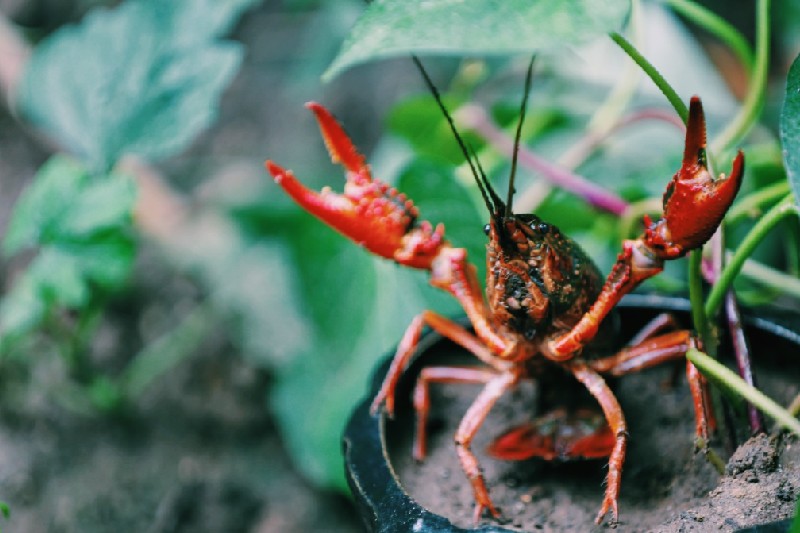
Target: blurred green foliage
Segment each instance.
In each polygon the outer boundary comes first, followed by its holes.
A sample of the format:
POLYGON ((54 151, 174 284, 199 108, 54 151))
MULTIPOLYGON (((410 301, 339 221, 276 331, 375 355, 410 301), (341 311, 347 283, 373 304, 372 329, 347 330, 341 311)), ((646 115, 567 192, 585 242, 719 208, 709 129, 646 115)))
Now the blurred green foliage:
POLYGON ((151 161, 177 154, 215 119, 221 94, 238 70, 244 52, 241 44, 221 39, 254 0, 132 0, 112 9, 95 6, 79 24, 62 27, 38 44, 25 68, 15 101, 22 116, 57 141, 71 156, 56 154, 41 169, 17 203, 3 245, 7 256, 33 249, 35 255, 0 305, 0 348, 5 352, 40 329, 55 337, 76 376, 90 385, 88 392, 98 406, 108 408, 117 404, 105 378, 99 379, 87 365, 88 344, 110 295, 124 289, 136 255, 138 241, 132 215, 138 192, 132 178, 113 169, 124 155, 136 155, 151 161), (77 320, 63 320, 62 313, 73 314, 77 320))
POLYGON ((3 343, 0 348, 30 332, 41 323, 54 308, 82 309, 98 304, 103 290, 113 290, 124 283, 132 264, 135 251, 131 214, 136 196, 134 184, 129 176, 112 173, 100 181, 94 179, 81 164, 64 155, 56 155, 42 167, 29 188, 16 204, 13 218, 4 239, 4 252, 14 255, 25 249, 37 249, 37 255, 12 290, 0 301, 0 329, 3 343))
POLYGON ((65 147, 77 156, 94 172, 106 172, 124 154, 136 154, 153 161, 177 153, 213 121, 220 95, 239 68, 243 51, 240 44, 218 40, 253 0, 215 2, 210 0, 173 1, 139 0, 127 2, 114 9, 97 8, 88 13, 79 26, 62 28, 38 45, 26 68, 18 99, 20 110, 31 122, 55 137, 65 147))

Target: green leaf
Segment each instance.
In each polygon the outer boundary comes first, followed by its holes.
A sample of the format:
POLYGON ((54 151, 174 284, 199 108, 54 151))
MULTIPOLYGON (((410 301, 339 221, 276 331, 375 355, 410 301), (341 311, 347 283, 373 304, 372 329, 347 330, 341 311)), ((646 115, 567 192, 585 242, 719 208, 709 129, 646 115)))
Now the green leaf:
POLYGON ((45 163, 36 175, 32 184, 23 194, 15 206, 4 243, 5 253, 12 254, 25 248, 61 242, 90 239, 99 233, 118 229, 129 224, 136 195, 135 185, 130 177, 122 174, 111 174, 101 180, 92 179, 85 167, 69 157, 59 155, 53 157, 45 163))
POLYGON ((112 174, 99 179, 92 177, 85 168, 69 157, 56 155, 43 165, 30 187, 25 191, 15 207, 4 244, 7 253, 15 253, 27 248, 39 247, 39 252, 11 290, 0 303, 0 336, 17 337, 33 330, 55 306, 78 310, 90 304, 96 289, 113 290, 125 281, 132 265, 135 253, 135 244, 131 235, 131 214, 136 197, 133 181, 126 175, 112 174))
POLYGON ((780 135, 783 151, 783 158, 789 180, 794 194, 795 204, 800 206, 800 55, 794 61, 789 71, 783 108, 780 117, 780 135))
POLYGON ((35 329, 44 319, 52 308, 79 310, 89 306, 98 289, 113 290, 119 287, 128 276, 135 254, 135 247, 132 239, 115 235, 100 241, 66 245, 53 244, 44 247, 0 303, 0 337, 17 338, 35 329))
MULTIPOLYGON (((451 130, 434 99, 427 95, 408 99, 394 106, 387 119, 388 128, 393 133, 402 137, 410 143, 417 156, 424 156, 457 165, 464 163, 464 156, 455 140, 451 130)), ((482 139, 472 132, 466 131, 462 134, 467 145, 479 151, 485 143, 482 139)), ((455 98, 443 97, 447 109, 455 111, 462 102, 458 102, 455 98)))
POLYGON ((86 169, 75 160, 63 156, 57 156, 52 158, 40 168, 32 184, 22 195, 15 205, 3 245, 6 254, 13 254, 25 248, 35 246, 47 240, 47 234, 58 231, 58 222, 62 217, 62 213, 70 208, 70 201, 74 199, 74 193, 86 179, 86 169))
POLYGON ((800 496, 796 503, 795 511, 795 515, 788 533, 800 533, 800 496))
POLYGON ((34 329, 44 318, 47 311, 46 303, 41 297, 36 278, 27 271, 22 277, 0 301, 0 348, 4 347, 12 338, 16 338, 34 329))
POLYGON ((298 286, 303 309, 316 325, 318 334, 323 337, 327 349, 341 356, 352 345, 353 339, 359 336, 371 311, 370 307, 374 292, 379 289, 372 267, 372 258, 370 254, 322 223, 317 219, 308 214, 295 226, 290 244, 299 278, 298 286), (341 311, 332 312, 332 302, 341 302, 341 311))
MULTIPOLYGON (((357 320, 349 314, 353 304, 344 297, 355 297, 347 288, 340 293, 335 305, 329 305, 327 334, 318 331, 311 341, 312 348, 295 359, 294 364, 280 373, 271 394, 271 404, 295 464, 317 485, 344 491, 346 487, 341 456, 341 435, 352 409, 366 394, 369 378, 375 366, 397 342, 413 316, 427 307, 417 282, 420 273, 401 268, 384 259, 364 255, 358 270, 338 272, 334 280, 325 277, 315 280, 320 284, 347 284, 350 279, 372 279, 378 282, 377 290, 362 293, 357 307, 366 307, 366 316, 357 320), (334 325, 342 331, 336 342, 327 342, 334 325), (300 412, 304 420, 297 420, 300 412)), ((362 253, 351 243, 351 253, 362 253)))
POLYGON ((358 21, 339 53, 323 76, 324 80, 330 80, 350 66, 372 60, 418 53, 431 53, 453 55, 488 55, 525 53, 583 43, 593 38, 621 28, 630 7, 629 0, 598 2, 590 0, 565 0, 558 2, 546 0, 472 0, 468 2, 449 0, 376 0, 370 4, 358 21))
POLYGON ((44 41, 35 49, 24 74, 18 100, 22 112, 35 124, 48 132, 86 163, 93 172, 105 172, 125 153, 133 153, 154 160, 178 153, 215 118, 220 94, 236 73, 242 57, 240 44, 214 41, 253 0, 214 2, 210 0, 131 0, 112 10, 97 8, 88 14, 80 25, 63 28, 44 41))
POLYGON ((157 17, 163 21, 165 26, 172 28, 173 33, 171 37, 174 46, 186 48, 203 44, 211 38, 222 37, 230 31, 241 14, 258 2, 257 0, 142 0, 147 4, 147 8, 155 11, 157 17))

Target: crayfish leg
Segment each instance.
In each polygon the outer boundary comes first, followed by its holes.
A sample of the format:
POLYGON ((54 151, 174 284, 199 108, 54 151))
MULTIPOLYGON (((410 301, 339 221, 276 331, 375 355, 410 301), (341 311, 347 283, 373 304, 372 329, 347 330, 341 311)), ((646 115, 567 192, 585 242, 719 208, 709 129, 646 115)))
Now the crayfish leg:
POLYGON ((430 384, 435 383, 476 384, 486 384, 497 376, 497 372, 488 368, 468 367, 425 367, 421 371, 416 383, 413 395, 413 399, 416 416, 417 426, 413 451, 413 458, 419 461, 423 460, 427 454, 427 433, 426 429, 430 405, 430 384))
POLYGON ((622 470, 627 446, 627 428, 623 413, 618 401, 607 384, 599 374, 584 363, 569 364, 569 368, 577 380, 584 385, 599 403, 614 436, 615 441, 609 459, 605 495, 601 508, 595 519, 596 524, 600 524, 607 513, 611 510, 612 517, 611 522, 615 524, 618 520, 618 498, 620 487, 622 470))
MULTIPOLYGON (((649 337, 635 344, 625 348, 614 355, 596 360, 589 363, 592 369, 601 373, 619 376, 643 370, 667 362, 684 358, 688 348, 697 347, 697 342, 691 333, 685 329, 649 337)), ((715 430, 716 424, 707 383, 694 365, 687 359, 686 366, 686 373, 693 402, 696 424, 696 435, 698 442, 707 443, 710 431, 715 430)))
POLYGON ((497 519, 500 515, 490 499, 487 487, 476 456, 471 449, 471 443, 492 408, 502 395, 515 386, 521 377, 518 372, 508 371, 499 374, 488 382, 469 408, 460 423, 455 436, 456 450, 463 469, 473 489, 474 497, 476 502, 474 520, 478 522, 484 510, 488 510, 497 519))
POLYGON ((480 360, 490 366, 500 370, 508 369, 508 364, 497 359, 476 335, 472 334, 459 324, 434 312, 426 310, 415 317, 406 330, 402 338, 379 391, 371 405, 371 413, 375 415, 383 404, 391 417, 394 413, 394 396, 396 387, 400 377, 414 355, 423 329, 425 324, 444 337, 454 342, 474 355, 480 360))

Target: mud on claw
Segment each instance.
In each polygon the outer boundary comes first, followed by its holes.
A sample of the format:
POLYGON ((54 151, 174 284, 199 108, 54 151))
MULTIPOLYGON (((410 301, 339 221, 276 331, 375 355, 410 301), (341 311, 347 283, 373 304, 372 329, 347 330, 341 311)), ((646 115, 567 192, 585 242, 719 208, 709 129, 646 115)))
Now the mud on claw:
MULTIPOLYGON (((475 499, 474 518, 478 522, 484 513, 499 517, 471 444, 497 400, 524 380, 546 381, 565 376, 584 385, 597 404, 589 413, 544 412, 527 427, 513 428, 493 443, 491 454, 508 460, 534 456, 549 458, 608 457, 608 469, 603 500, 595 521, 599 524, 609 512, 612 524, 618 519, 618 495, 628 436, 624 413, 603 376, 620 376, 680 358, 698 342, 689 331, 676 329, 668 318, 657 318, 618 353, 599 353, 592 345, 596 335, 612 321, 603 321, 625 294, 663 269, 664 263, 702 246, 716 230, 739 189, 745 164, 742 152, 736 156, 729 176, 712 177, 707 165, 705 119, 699 97, 691 100, 682 165, 665 188, 662 217, 655 221, 645 218, 645 230, 637 239, 625 241, 616 262, 605 280, 591 259, 572 239, 534 214, 514 214, 512 208, 513 172, 506 201, 498 195, 454 127, 453 132, 472 170, 488 212, 485 294, 464 248, 455 247, 445 238, 443 225, 421 220, 417 207, 405 195, 372 177, 370 168, 332 115, 318 103, 306 105, 315 115, 333 161, 344 166, 346 180, 343 193, 309 190, 291 172, 268 160, 266 166, 276 182, 304 209, 369 251, 403 265, 429 271, 431 284, 451 294, 460 303, 472 326, 470 330, 433 311, 423 311, 409 324, 371 408, 374 414, 383 408, 391 416, 394 412, 396 384, 413 356, 425 325, 458 344, 477 358, 476 367, 425 367, 419 375, 412 395, 417 418, 413 454, 420 461, 426 456, 426 422, 430 407, 429 388, 436 383, 470 383, 483 387, 457 427, 455 449, 475 499), (583 430, 571 431, 580 424, 583 430)), ((714 426, 706 385, 696 368, 687 360, 686 367, 696 418, 696 434, 705 441, 714 426)), ((442 112, 447 113, 436 94, 442 112)))

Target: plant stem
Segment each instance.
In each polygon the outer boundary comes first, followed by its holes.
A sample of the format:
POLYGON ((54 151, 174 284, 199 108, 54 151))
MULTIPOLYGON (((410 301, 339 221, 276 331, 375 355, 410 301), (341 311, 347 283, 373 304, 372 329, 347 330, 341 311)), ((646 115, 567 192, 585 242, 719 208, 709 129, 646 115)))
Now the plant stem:
POLYGON ((120 377, 119 382, 122 389, 128 397, 137 398, 152 383, 157 379, 196 351, 197 347, 204 341, 213 317, 208 305, 200 304, 187 315, 177 327, 147 345, 131 362, 120 377))
POLYGON ((587 133, 566 150, 558 159, 558 165, 574 169, 587 159, 591 153, 605 140, 613 134, 624 128, 645 120, 658 120, 673 125, 681 131, 685 133, 685 127, 682 121, 671 111, 655 108, 648 108, 635 111, 618 119, 601 130, 595 131, 589 128, 587 133))
POLYGON ((712 288, 706 301, 705 308, 706 316, 712 316, 716 314, 720 307, 725 294, 730 287, 735 277, 741 269, 744 262, 751 254, 757 245, 770 230, 785 217, 794 214, 798 214, 798 209, 793 202, 793 196, 789 194, 762 217, 758 221, 746 236, 720 274, 719 278, 712 288))
MULTIPOLYGON (((636 65, 632 63, 626 63, 623 73, 617 78, 616 83, 606 99, 596 110, 587 125, 588 134, 604 137, 606 132, 616 127, 620 121, 621 116, 633 97, 640 82, 640 73, 636 65)), ((642 42, 642 29, 641 4, 639 0, 632 0, 628 28, 634 42, 638 44, 642 42)))
MULTIPOLYGON (((551 183, 579 195, 592 205, 600 209, 619 215, 623 213, 627 207, 627 202, 617 195, 588 180, 546 160, 524 147, 520 147, 518 156, 520 165, 539 172, 551 183)), ((513 152, 513 139, 495 126, 484 109, 474 104, 466 104, 459 109, 455 115, 459 122, 465 126, 475 131, 484 138, 494 147, 505 155, 510 156, 513 152)))
POLYGON ((15 110, 14 97, 17 93, 17 88, 23 75, 24 69, 31 54, 31 48, 10 20, 0 12, 0 90, 4 95, 9 109, 15 110))
POLYGON ((758 0, 756 8, 756 27, 755 62, 750 81, 751 85, 740 109, 737 115, 711 144, 711 152, 719 155, 741 141, 755 122, 763 107, 769 56, 769 40, 770 36, 769 21, 770 0, 758 0))
POLYGON ((725 219, 725 225, 731 225, 737 223, 742 219, 756 216, 753 213, 759 214, 765 206, 783 198, 786 194, 790 192, 790 187, 788 181, 780 181, 768 186, 760 189, 746 196, 738 201, 729 211, 725 219))
MULTIPOLYGON (((733 290, 729 290, 725 296, 726 315, 739 375, 749 386, 756 387, 756 379, 752 369, 749 345, 742 325, 740 311, 733 290)), ((764 432, 765 423, 762 415, 751 402, 747 402, 747 415, 752 435, 764 432)))
POLYGON ((676 11, 718 38, 732 50, 747 72, 751 72, 753 68, 753 54, 747 41, 739 31, 724 19, 706 8, 690 0, 667 0, 667 4, 676 11))
POLYGON ((693 250, 689 257, 688 277, 689 295, 692 319, 695 329, 704 345, 709 345, 710 339, 710 332, 708 322, 708 316, 704 310, 701 266, 702 260, 702 250, 693 250))
POLYGON ((797 417, 800 413, 800 394, 798 394, 792 401, 788 407, 787 406, 787 410, 793 417, 797 417))
MULTIPOLYGON (((800 280, 796 277, 777 270, 751 259, 747 259, 742 266, 741 274, 746 277, 757 282, 766 287, 781 292, 783 295, 792 296, 800 299, 800 280)), ((727 255, 729 258, 733 253, 729 251, 727 255)))
POLYGON ((688 116, 688 109, 678 94, 669 84, 652 64, 628 41, 619 32, 614 32, 609 35, 651 79, 662 92, 673 107, 684 123, 686 123, 688 116))
POLYGON ((695 349, 689 349, 685 356, 705 375, 722 384, 753 404, 764 413, 771 417, 781 426, 800 436, 800 421, 792 417, 790 413, 760 391, 749 385, 733 372, 717 361, 705 354, 695 349))

